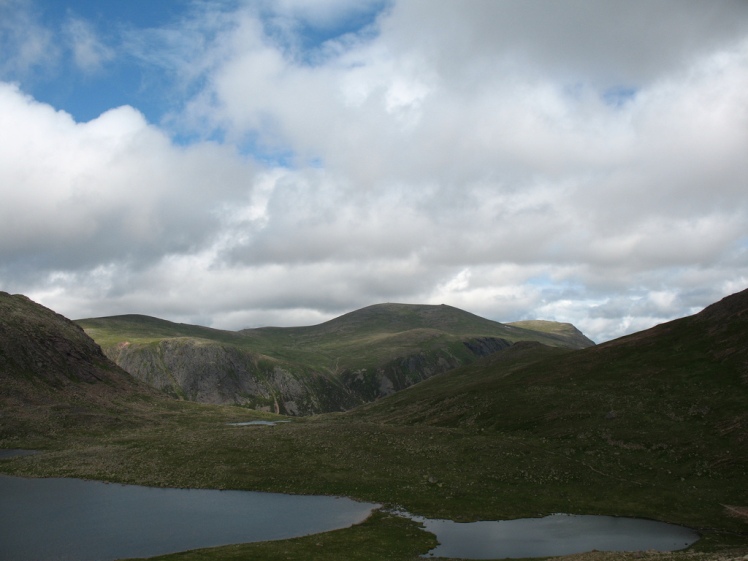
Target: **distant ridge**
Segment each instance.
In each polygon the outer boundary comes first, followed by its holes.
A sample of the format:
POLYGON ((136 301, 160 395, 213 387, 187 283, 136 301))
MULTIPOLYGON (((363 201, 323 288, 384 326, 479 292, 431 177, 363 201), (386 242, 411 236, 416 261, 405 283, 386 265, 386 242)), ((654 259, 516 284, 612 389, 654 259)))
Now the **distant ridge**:
POLYGON ((524 320, 505 324, 507 325, 545 333, 548 338, 556 339, 561 346, 572 348, 585 348, 596 345, 593 341, 586 336, 572 324, 543 320, 524 320))
POLYGON ((539 320, 520 321, 505 324, 484 318, 453 306, 391 303, 383 303, 368 306, 342 315, 321 324, 301 327, 269 327, 245 329, 239 332, 247 334, 265 330, 283 331, 300 335, 329 335, 358 337, 366 333, 396 333, 420 329, 427 329, 463 335, 483 335, 490 334, 512 340, 539 340, 552 346, 561 346, 571 348, 585 348, 596 344, 570 324, 539 320))
POLYGON ((444 305, 429 305, 390 303, 382 303, 368 306, 352 311, 320 324, 305 328, 320 331, 332 332, 345 330, 352 331, 360 329, 366 331, 374 330, 392 332, 423 328, 463 332, 495 327, 500 324, 455 307, 444 305))
POLYGON ((234 332, 171 322, 145 316, 131 315, 78 320, 79 324, 99 343, 110 358, 137 378, 178 398, 209 403, 233 403, 273 412, 297 415, 345 410, 403 389, 432 376, 503 350, 518 341, 536 341, 553 347, 584 348, 595 344, 570 325, 551 322, 529 322, 507 325, 478 316, 451 306, 386 303, 365 307, 317 325, 296 327, 262 327, 234 332))

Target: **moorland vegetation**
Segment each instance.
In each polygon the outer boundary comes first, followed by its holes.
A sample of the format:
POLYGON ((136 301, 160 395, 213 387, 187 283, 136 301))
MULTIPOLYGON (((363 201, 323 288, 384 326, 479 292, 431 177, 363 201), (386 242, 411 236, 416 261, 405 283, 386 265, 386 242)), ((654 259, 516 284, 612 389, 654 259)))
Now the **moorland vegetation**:
MULTIPOLYGON (((748 347, 748 290, 714 304, 698 314, 597 346, 574 349, 523 341, 350 411, 290 418, 239 406, 205 404, 173 399, 132 378, 96 350, 74 324, 20 296, 0 295, 0 447, 38 449, 40 454, 0 461, 0 472, 13 475, 78 477, 159 486, 259 490, 293 493, 342 495, 404 509, 419 515, 465 521, 536 516, 557 512, 645 517, 689 526, 701 532, 702 539, 686 552, 619 554, 590 553, 578 557, 590 560, 624 558, 683 560, 739 559, 748 554, 748 526, 745 515, 748 504, 748 347), (274 426, 230 426, 230 422, 282 418, 292 421, 274 426)), ((411 521, 381 510, 360 526, 294 540, 238 545, 165 556, 158 559, 361 559, 415 560, 435 545, 434 537, 411 521)))

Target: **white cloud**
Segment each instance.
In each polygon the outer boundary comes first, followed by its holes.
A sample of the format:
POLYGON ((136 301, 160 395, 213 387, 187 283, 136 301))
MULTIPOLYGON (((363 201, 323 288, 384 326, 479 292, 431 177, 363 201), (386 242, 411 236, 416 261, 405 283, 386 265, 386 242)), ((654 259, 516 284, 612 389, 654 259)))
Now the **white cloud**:
POLYGON ((26 97, 16 87, 0 84, 0 129, 14 132, 0 140, 0 182, 3 186, 3 204, 0 210, 0 256, 7 267, 32 263, 36 266, 73 270, 111 260, 157 259, 166 253, 190 251, 209 242, 219 225, 217 213, 219 204, 244 198, 251 189, 252 168, 236 158, 232 150, 208 144, 187 148, 176 148, 163 133, 147 123, 135 109, 126 106, 111 110, 86 124, 75 123, 69 115, 26 97))
POLYGON ((167 28, 131 34, 125 45, 143 61, 181 78, 179 91, 192 93, 168 118, 169 127, 224 140, 181 147, 132 107, 117 107, 88 123, 77 123, 68 115, 26 97, 17 86, 0 86, 0 127, 15 134, 0 141, 0 182, 4 203, 0 213, 0 287, 38 295, 48 305, 74 317, 136 312, 232 328, 254 325, 311 323, 381 301, 448 303, 503 322, 534 317, 572 322, 599 341, 688 313, 744 286, 748 275, 748 159, 748 16, 737 2, 664 2, 436 2, 395 2, 362 32, 325 40, 324 55, 311 61, 299 55, 303 36, 292 47, 269 36, 269 19, 280 17, 292 39, 305 24, 332 29, 351 14, 336 1, 314 6, 296 2, 245 7, 232 14, 206 7, 167 28), (290 165, 267 164, 280 154, 290 165))

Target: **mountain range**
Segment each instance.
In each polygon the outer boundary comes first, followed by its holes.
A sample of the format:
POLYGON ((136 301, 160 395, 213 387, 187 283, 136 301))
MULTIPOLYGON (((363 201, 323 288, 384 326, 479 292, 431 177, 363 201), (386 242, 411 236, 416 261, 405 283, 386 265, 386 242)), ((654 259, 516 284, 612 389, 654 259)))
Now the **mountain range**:
POLYGON ((346 410, 391 394, 434 375, 471 363, 479 358, 505 349, 519 341, 534 341, 555 347, 582 348, 595 344, 571 325, 547 321, 528 321, 505 324, 489 320, 450 306, 381 304, 364 308, 315 326, 279 328, 269 327, 234 332, 171 322, 146 316, 132 315, 77 320, 78 324, 101 346, 108 357, 139 380, 179 398, 206 403, 230 403, 283 414, 300 415, 346 410))

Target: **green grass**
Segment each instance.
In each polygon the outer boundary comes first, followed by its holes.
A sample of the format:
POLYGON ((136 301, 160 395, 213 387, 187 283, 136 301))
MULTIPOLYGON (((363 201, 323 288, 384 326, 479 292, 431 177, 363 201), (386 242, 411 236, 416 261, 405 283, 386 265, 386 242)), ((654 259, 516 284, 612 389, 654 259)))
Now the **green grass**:
POLYGON ((629 449, 592 435, 584 441, 535 434, 528 430, 487 431, 474 428, 444 427, 420 424, 404 425, 358 419, 348 415, 328 415, 270 427, 231 427, 226 422, 250 419, 257 415, 235 407, 216 408, 181 402, 168 410, 154 410, 140 419, 141 426, 93 433, 76 428, 62 438, 13 443, 13 447, 46 448, 46 453, 0 463, 0 471, 21 475, 78 477, 159 486, 258 490, 293 493, 342 495, 403 508, 423 516, 458 520, 501 519, 542 515, 557 512, 635 516, 683 524, 706 532, 699 547, 748 546, 744 522, 728 516, 722 504, 740 504, 745 498, 743 466, 723 464, 704 476, 696 474, 681 445, 662 450, 629 449))
MULTIPOLYGON (((97 432, 76 425, 54 438, 0 441, 4 447, 43 448, 44 454, 0 462, 0 471, 17 475, 78 477, 157 486, 259 490, 292 493, 341 495, 403 508, 426 517, 460 520, 501 519, 542 515, 557 512, 635 516, 679 523, 699 529, 705 536, 696 548, 720 551, 727 547, 748 547, 744 521, 729 516, 722 504, 745 504, 743 466, 724 464, 708 475, 696 475, 680 447, 653 451, 622 448, 596 437, 580 442, 537 435, 529 431, 489 431, 418 424, 404 425, 368 421, 345 415, 329 415, 268 427, 232 427, 225 423, 258 417, 256 413, 232 407, 213 407, 177 402, 167 408, 143 409, 135 427, 102 427, 97 432)), ((424 538, 415 532, 411 539, 383 545, 390 554, 379 558, 408 559, 399 553, 401 547, 420 548, 424 538)), ((342 532, 340 547, 359 548, 361 535, 342 532)), ((293 545, 300 553, 306 549, 326 560, 310 539, 293 545)), ((373 520, 371 532, 387 534, 392 527, 373 520)), ((251 545, 235 549, 248 559, 273 557, 255 556, 251 545)), ((282 542, 262 547, 277 548, 275 555, 287 551, 282 542)))
POLYGON ((374 561, 414 561, 438 545, 434 536, 424 531, 414 522, 382 512, 375 512, 367 521, 351 528, 310 536, 287 540, 235 545, 174 554, 150 558, 154 561, 203 561, 207 560, 236 561, 256 560, 275 561, 323 561, 327 560, 374 561))

